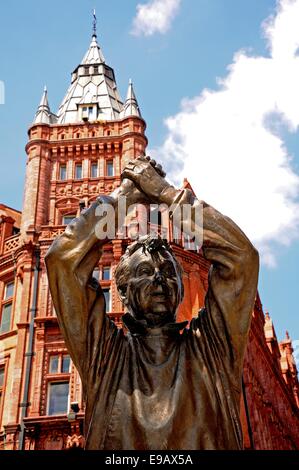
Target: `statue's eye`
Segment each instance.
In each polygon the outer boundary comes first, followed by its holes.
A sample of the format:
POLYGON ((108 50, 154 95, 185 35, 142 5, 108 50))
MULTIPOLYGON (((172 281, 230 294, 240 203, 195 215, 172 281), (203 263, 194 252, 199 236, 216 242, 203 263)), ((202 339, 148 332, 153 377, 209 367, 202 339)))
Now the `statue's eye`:
POLYGON ((176 275, 176 273, 173 266, 167 265, 163 267, 162 271, 164 275, 168 277, 172 277, 176 275))
POLYGON ((138 268, 137 273, 140 277, 140 275, 145 275, 149 276, 153 274, 153 269, 149 266, 140 266, 142 267, 138 268))

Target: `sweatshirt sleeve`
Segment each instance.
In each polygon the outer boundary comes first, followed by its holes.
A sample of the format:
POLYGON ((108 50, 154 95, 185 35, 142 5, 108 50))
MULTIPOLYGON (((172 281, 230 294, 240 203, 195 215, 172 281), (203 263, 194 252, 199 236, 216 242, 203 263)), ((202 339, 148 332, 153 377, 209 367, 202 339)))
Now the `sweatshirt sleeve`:
POLYGON ((182 217, 184 223, 182 229, 191 235, 196 234, 195 238, 202 244, 203 255, 211 264, 208 288, 205 299, 205 306, 201 311, 198 318, 193 324, 193 328, 205 328, 216 348, 238 381, 241 376, 244 356, 257 289, 259 265, 259 256, 257 251, 241 229, 229 218, 223 215, 207 203, 198 200, 189 189, 185 189, 177 193, 173 199, 178 201, 178 205, 182 208, 183 204, 189 204, 191 208, 191 217, 188 221, 182 217), (196 209, 201 211, 202 216, 196 220, 195 215, 196 209))
POLYGON ((95 354, 99 355, 96 359, 101 360, 101 350, 103 352, 107 336, 111 335, 117 329, 114 324, 106 315, 105 299, 99 284, 91 275, 100 258, 102 246, 108 240, 99 240, 96 235, 96 225, 101 218, 97 215, 97 209, 103 201, 107 202, 107 197, 101 197, 86 210, 82 212, 79 218, 73 220, 66 228, 65 232, 56 238, 47 253, 45 259, 48 275, 50 290, 58 320, 68 349, 75 365, 79 371, 83 384, 90 366, 95 358, 95 354), (99 352, 99 343, 103 344, 99 352))

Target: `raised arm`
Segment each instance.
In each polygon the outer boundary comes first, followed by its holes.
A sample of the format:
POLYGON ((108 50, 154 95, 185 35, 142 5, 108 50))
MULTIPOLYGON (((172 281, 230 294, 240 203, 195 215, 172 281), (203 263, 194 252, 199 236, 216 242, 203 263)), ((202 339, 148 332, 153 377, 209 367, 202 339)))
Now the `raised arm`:
POLYGON ((88 325, 91 318, 92 312, 96 310, 98 315, 97 329, 99 335, 106 320, 105 311, 105 301, 100 287, 96 280, 92 278, 92 273, 99 260, 104 240, 100 240, 96 237, 95 228, 99 218, 95 214, 102 201, 98 198, 95 203, 67 226, 65 232, 55 239, 45 258, 47 269, 50 289, 54 306, 65 341, 73 361, 82 376, 86 362, 90 362, 87 340, 88 325))
POLYGON ((83 380, 89 364, 93 362, 93 357, 98 351, 98 345, 100 341, 104 343, 109 336, 116 328, 114 324, 105 314, 105 300, 100 285, 92 276, 93 270, 99 261, 104 243, 108 242, 108 238, 100 239, 96 228, 106 215, 99 216, 101 204, 109 204, 114 211, 109 217, 116 218, 107 223, 114 223, 117 231, 118 205, 119 195, 128 197, 128 204, 145 198, 134 186, 131 182, 126 181, 115 191, 108 196, 99 197, 88 209, 83 211, 79 218, 73 220, 66 228, 65 232, 55 239, 46 256, 45 260, 47 268, 50 289, 54 305, 63 335, 74 364, 78 369, 83 380))
POLYGON ((201 234, 203 255, 211 264, 208 289, 205 299, 205 309, 201 311, 197 326, 206 329, 207 336, 216 344, 219 351, 232 371, 237 381, 240 379, 243 365, 243 361, 257 289, 259 265, 259 258, 258 253, 241 229, 229 218, 223 215, 211 206, 197 199, 188 188, 181 191, 165 191, 169 194, 163 198, 169 205, 174 198, 179 199, 178 205, 189 204, 192 208, 191 212, 192 216, 191 220, 185 220, 183 226, 185 231, 191 235, 195 233, 201 234), (202 227, 197 227, 194 215, 198 206, 202 204, 202 227))

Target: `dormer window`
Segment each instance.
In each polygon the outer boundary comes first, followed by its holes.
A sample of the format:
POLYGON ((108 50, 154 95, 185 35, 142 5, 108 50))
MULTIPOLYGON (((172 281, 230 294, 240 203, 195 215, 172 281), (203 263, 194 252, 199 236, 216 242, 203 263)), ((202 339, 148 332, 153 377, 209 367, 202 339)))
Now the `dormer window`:
POLYGON ((84 106, 80 109, 82 109, 81 114, 82 112, 81 116, 83 121, 91 121, 96 120, 97 116, 97 106, 95 105, 87 105, 89 106, 84 106))

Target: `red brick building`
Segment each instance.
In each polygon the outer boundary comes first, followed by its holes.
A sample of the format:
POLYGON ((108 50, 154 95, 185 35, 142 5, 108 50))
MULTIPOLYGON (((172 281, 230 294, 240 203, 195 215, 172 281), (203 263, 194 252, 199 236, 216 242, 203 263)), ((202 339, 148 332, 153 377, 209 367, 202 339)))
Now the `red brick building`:
MULTIPOLYGON (((65 230, 65 225, 100 194, 107 193, 119 185, 121 169, 129 159, 145 153, 147 142, 145 134, 146 124, 141 115, 131 81, 128 89, 127 100, 123 103, 118 93, 113 69, 107 65, 94 33, 89 48, 81 63, 73 72, 69 89, 56 115, 51 112, 45 89, 33 122, 28 131, 26 180, 22 213, 0 204, 0 449, 63 449, 74 443, 81 444, 84 407, 79 376, 72 364, 59 329, 49 292, 44 257, 53 239, 65 230)), ((244 387, 241 408, 245 447, 257 449, 299 449, 298 383, 296 366, 292 354, 292 343, 288 336, 279 344, 269 314, 264 315, 259 297, 257 295, 244 368, 244 387)), ((183 249, 186 241, 172 241, 173 248, 184 269, 185 298, 180 310, 178 320, 189 319, 196 314, 203 303, 207 285, 208 264, 201 254, 183 249)), ((122 305, 117 296, 113 273, 127 244, 127 239, 117 239, 106 245, 99 267, 93 274, 98 277, 104 290, 111 317, 121 326, 122 305)))

